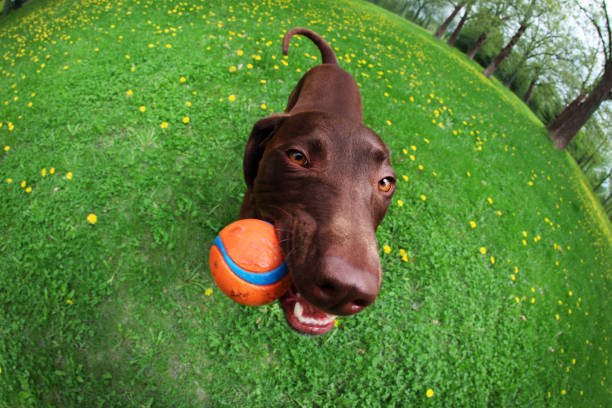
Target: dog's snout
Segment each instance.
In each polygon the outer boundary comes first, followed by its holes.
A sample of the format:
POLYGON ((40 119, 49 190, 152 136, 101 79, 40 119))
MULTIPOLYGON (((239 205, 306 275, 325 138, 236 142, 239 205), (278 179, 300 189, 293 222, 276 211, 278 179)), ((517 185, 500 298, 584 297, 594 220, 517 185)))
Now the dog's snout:
POLYGON ((319 280, 313 283, 311 291, 311 302, 332 314, 341 315, 348 315, 357 313, 373 303, 378 294, 380 283, 380 274, 378 270, 372 271, 362 269, 353 265, 345 259, 335 256, 324 256, 321 261, 321 275, 319 280))

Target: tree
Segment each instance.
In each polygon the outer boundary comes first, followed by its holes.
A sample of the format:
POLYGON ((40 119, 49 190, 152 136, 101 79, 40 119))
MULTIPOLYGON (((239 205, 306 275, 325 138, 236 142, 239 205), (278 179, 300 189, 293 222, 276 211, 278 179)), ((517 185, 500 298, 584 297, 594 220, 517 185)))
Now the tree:
POLYGON ((537 9, 537 0, 530 0, 525 4, 519 3, 514 7, 520 17, 519 26, 517 30, 509 41, 496 57, 482 73, 489 78, 510 53, 515 45, 528 28, 530 20, 534 15, 537 9))
POLYGON ((570 33, 564 33, 560 23, 560 15, 556 13, 550 13, 535 23, 533 29, 526 32, 524 40, 517 47, 517 57, 511 74, 506 81, 506 86, 510 87, 517 75, 528 62, 532 60, 538 59, 537 63, 530 65, 535 74, 532 79, 531 85, 535 86, 538 78, 547 69, 560 60, 569 60, 566 56, 567 50, 566 44, 570 33))
POLYGON ((5 15, 9 13, 11 9, 17 9, 21 7, 23 2, 23 0, 5 0, 4 2, 3 11, 3 15, 5 15))
POLYGON ((487 40, 490 31, 492 27, 505 24, 509 17, 505 14, 509 6, 510 1, 504 0, 498 0, 490 2, 485 2, 485 4, 479 7, 477 12, 474 17, 475 23, 480 27, 484 29, 481 33, 469 52, 466 54, 469 59, 473 59, 474 57, 487 40))
POLYGON ((458 39, 459 34, 469 17, 470 12, 472 7, 471 3, 470 5, 467 5, 463 15, 448 41, 448 45, 452 46, 455 44, 457 37, 458 39))
POLYGON ((608 171, 608 173, 604 176, 603 176, 593 189, 594 192, 596 192, 604 183, 612 174, 612 169, 608 171))
POLYGON ((440 26, 439 26, 434 35, 436 38, 440 38, 443 35, 446 30, 448 26, 463 7, 465 5, 462 3, 450 3, 453 4, 454 8, 450 15, 446 18, 440 26))
POLYGON ((549 136, 557 149, 564 150, 578 132, 603 102, 612 100, 612 28, 605 0, 600 0, 589 10, 576 1, 577 7, 581 9, 597 34, 601 48, 603 63, 603 72, 596 81, 588 93, 582 93, 564 108, 548 126, 549 136))

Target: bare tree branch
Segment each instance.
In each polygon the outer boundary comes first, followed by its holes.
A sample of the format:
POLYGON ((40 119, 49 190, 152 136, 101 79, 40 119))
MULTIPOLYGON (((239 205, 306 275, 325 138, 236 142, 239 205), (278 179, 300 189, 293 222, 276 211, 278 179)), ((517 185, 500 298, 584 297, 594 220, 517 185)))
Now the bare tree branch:
MULTIPOLYGON (((603 48, 604 54, 606 56, 606 60, 610 58, 610 54, 609 49, 610 42, 606 42, 602 33, 601 27, 593 15, 576 0, 576 5, 580 8, 595 28, 597 32, 600 41, 603 48)), ((606 14, 606 19, 608 23, 608 36, 610 41, 610 36, 611 34, 610 30, 610 26, 607 14, 607 8, 606 10, 605 0, 602 0, 605 16, 606 14)))
MULTIPOLYGON (((608 43, 607 48, 606 57, 608 60, 612 59, 612 28, 610 22, 610 20, 607 9, 606 2, 605 0, 602 0, 603 9, 606 22, 606 26, 608 35, 608 43)), ((605 52, 605 47, 604 50, 605 52)))

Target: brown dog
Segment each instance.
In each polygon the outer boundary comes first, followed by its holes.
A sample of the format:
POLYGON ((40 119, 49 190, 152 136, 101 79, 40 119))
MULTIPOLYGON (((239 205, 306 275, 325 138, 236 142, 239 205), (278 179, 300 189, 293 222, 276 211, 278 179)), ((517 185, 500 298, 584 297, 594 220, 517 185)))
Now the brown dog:
POLYGON ((334 51, 319 35, 307 29, 295 28, 286 33, 283 40, 283 54, 287 54, 291 37, 296 34, 305 35, 317 45, 322 55, 323 64, 314 67, 303 76, 290 96, 285 113, 272 115, 259 121, 254 125, 246 147, 243 166, 247 187, 239 218, 258 218, 274 223, 293 283, 291 289, 280 299, 291 327, 303 333, 322 334, 333 328, 335 315, 347 315, 357 313, 374 301, 380 288, 382 272, 378 254, 375 233, 387 210, 395 187, 395 175, 391 167, 389 150, 376 133, 362 124, 362 106, 359 90, 353 77, 338 66, 334 51))

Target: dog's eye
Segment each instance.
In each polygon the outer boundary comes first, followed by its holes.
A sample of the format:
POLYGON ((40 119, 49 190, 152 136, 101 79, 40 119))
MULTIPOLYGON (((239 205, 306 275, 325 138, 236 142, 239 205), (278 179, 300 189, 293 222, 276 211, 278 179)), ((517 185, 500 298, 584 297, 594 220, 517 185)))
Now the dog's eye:
POLYGON ((393 188, 394 182, 395 180, 391 177, 387 177, 382 179, 378 182, 378 187, 379 191, 384 192, 388 192, 393 188))
POLYGON ((289 150, 288 152, 288 156, 290 160, 296 164, 297 164, 304 167, 308 165, 308 161, 303 153, 297 150, 289 150))

